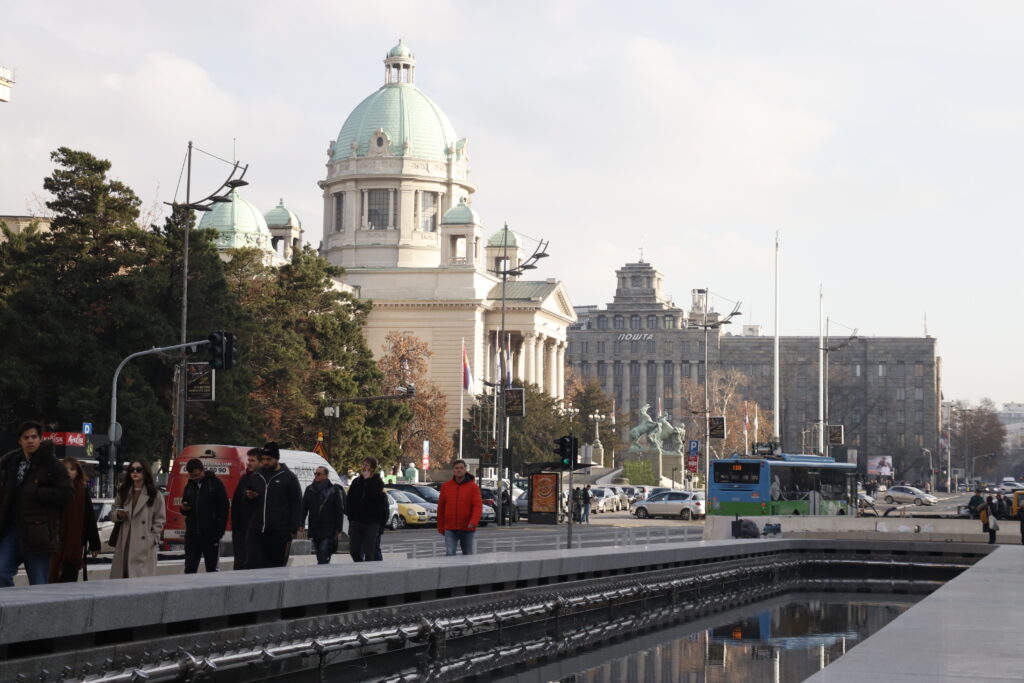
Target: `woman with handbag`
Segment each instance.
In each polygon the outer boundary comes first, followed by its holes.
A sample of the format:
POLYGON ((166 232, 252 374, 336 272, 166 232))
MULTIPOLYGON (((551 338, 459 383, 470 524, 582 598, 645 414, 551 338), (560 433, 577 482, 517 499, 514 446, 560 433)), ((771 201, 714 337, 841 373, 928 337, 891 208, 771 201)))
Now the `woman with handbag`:
POLYGON ((85 473, 79 461, 75 458, 68 456, 61 461, 67 470, 74 490, 74 497, 64 508, 60 519, 59 530, 59 545, 51 560, 49 578, 50 583, 77 581, 79 572, 85 567, 86 546, 95 559, 100 549, 100 539, 92 501, 87 489, 85 473))
POLYGON ((140 459, 135 459, 129 465, 127 473, 118 489, 111 518, 115 521, 116 543, 112 540, 115 550, 110 573, 110 579, 156 575, 157 551, 165 521, 164 497, 156 486, 148 463, 140 459))
POLYGON ((995 512, 995 505, 991 496, 988 496, 985 503, 980 506, 979 513, 983 531, 988 533, 989 537, 988 544, 995 544, 997 533, 999 526, 995 512))

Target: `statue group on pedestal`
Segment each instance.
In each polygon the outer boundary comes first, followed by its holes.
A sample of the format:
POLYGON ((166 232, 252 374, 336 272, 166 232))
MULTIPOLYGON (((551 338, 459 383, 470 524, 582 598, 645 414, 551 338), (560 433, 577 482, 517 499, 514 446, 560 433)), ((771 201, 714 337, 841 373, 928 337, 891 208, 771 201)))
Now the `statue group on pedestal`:
POLYGON ((639 410, 639 423, 629 431, 631 445, 627 452, 648 452, 653 451, 661 455, 675 455, 682 456, 686 445, 686 434, 685 427, 681 425, 677 427, 671 425, 668 414, 663 414, 654 419, 649 415, 650 405, 645 403, 639 410))

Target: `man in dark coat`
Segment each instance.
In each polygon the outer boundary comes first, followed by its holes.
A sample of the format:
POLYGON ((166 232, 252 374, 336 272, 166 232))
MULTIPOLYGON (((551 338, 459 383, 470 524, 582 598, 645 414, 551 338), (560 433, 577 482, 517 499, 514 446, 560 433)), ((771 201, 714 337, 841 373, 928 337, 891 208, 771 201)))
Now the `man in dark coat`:
POLYGON ((280 451, 277 443, 269 442, 260 451, 260 467, 250 480, 245 494, 251 504, 251 515, 248 522, 246 568, 251 569, 286 566, 291 542, 302 523, 301 511, 302 493, 297 477, 288 467, 280 462, 280 451))
POLYGON ((303 520, 308 519, 307 534, 312 541, 318 564, 329 564, 332 555, 337 549, 337 536, 342 530, 344 508, 340 490, 330 482, 327 467, 321 466, 316 468, 313 481, 306 489, 303 496, 302 513, 303 520))
POLYGON ((250 485, 250 481, 259 465, 258 455, 261 449, 251 449, 247 455, 246 472, 238 479, 231 503, 231 514, 233 565, 233 570, 240 570, 246 568, 246 538, 248 527, 248 521, 252 513, 252 504, 246 493, 250 485))
POLYGON ((24 564, 30 584, 47 584, 51 556, 57 548, 57 536, 62 509, 74 497, 74 489, 65 467, 55 457, 52 442, 42 440, 43 426, 37 422, 26 422, 19 426, 19 448, 0 457, 0 587, 12 587, 19 565, 24 564))
POLYGON ((346 502, 346 512, 349 522, 350 554, 354 562, 367 561, 379 561, 383 559, 379 549, 378 540, 388 517, 389 504, 383 481, 377 471, 377 459, 368 456, 362 462, 360 476, 356 477, 350 486, 346 502))
POLYGON ((185 546, 185 561, 184 574, 198 573, 199 562, 201 557, 205 560, 205 569, 208 574, 217 571, 219 558, 219 543, 225 531, 228 517, 228 500, 225 486, 213 472, 205 470, 202 460, 192 457, 185 466, 189 479, 183 492, 180 510, 186 521, 185 546))

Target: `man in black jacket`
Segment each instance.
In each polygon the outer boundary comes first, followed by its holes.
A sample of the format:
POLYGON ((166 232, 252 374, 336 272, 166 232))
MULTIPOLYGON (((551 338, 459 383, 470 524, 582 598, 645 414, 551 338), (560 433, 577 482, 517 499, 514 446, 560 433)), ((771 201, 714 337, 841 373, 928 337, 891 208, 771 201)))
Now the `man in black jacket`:
POLYGON ((354 562, 382 560, 378 542, 388 516, 389 504, 382 479, 377 472, 377 459, 368 456, 362 462, 360 476, 356 477, 349 489, 346 504, 346 513, 349 520, 349 532, 350 554, 354 562))
POLYGON ((277 443, 269 442, 260 451, 260 467, 251 478, 245 493, 252 506, 246 538, 246 569, 286 566, 291 540, 302 524, 301 508, 302 492, 297 477, 284 465, 280 463, 280 452, 277 443))
POLYGON ((318 564, 329 564, 332 555, 337 549, 337 536, 342 530, 344 508, 340 490, 330 482, 327 467, 321 466, 316 468, 313 481, 306 489, 303 497, 302 516, 304 520, 308 517, 308 536, 312 541, 318 564))
POLYGON ((263 449, 254 448, 248 451, 246 471, 238 480, 231 502, 231 514, 233 565, 233 570, 246 569, 246 555, 247 551, 246 540, 249 519, 252 513, 252 504, 246 493, 250 485, 251 480, 259 466, 259 454, 263 449))
POLYGON ((54 456, 52 442, 42 440, 43 426, 37 422, 26 422, 19 426, 19 448, 0 457, 0 587, 12 587, 20 564, 24 563, 30 584, 47 584, 51 556, 57 548, 57 535, 62 508, 74 497, 74 489, 65 467, 54 456))
POLYGON ((204 558, 206 573, 217 572, 219 557, 219 543, 226 529, 228 513, 228 500, 225 486, 212 471, 206 471, 201 460, 197 458, 191 458, 185 466, 189 479, 183 492, 180 510, 186 521, 185 546, 185 574, 197 573, 200 559, 204 558))

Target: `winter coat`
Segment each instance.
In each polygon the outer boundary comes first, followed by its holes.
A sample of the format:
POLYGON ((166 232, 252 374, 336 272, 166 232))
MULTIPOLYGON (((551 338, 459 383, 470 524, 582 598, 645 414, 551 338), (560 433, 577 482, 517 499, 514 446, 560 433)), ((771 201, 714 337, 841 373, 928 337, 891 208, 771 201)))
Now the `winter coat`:
POLYGON ((342 531, 342 526, 344 511, 344 504, 341 491, 329 482, 325 481, 321 483, 315 482, 309 485, 304 492, 302 507, 302 517, 304 521, 308 518, 308 537, 315 539, 332 538, 342 531))
POLYGON ((232 531, 235 534, 240 533, 244 535, 247 529, 250 517, 252 516, 252 501, 245 495, 245 491, 249 488, 251 480, 255 474, 247 472, 240 477, 236 485, 232 499, 230 512, 232 531))
POLYGON ((285 531, 294 534, 302 525, 302 492, 297 477, 286 465, 280 464, 278 470, 268 473, 261 468, 252 473, 247 487, 257 492, 257 496, 251 501, 251 513, 248 524, 248 528, 257 530, 262 533, 268 531, 285 531))
POLYGON ((384 489, 384 484, 379 474, 375 474, 368 479, 361 476, 356 477, 352 482, 348 491, 346 502, 346 513, 350 522, 386 525, 388 518, 390 505, 384 489))
POLYGON ((17 471, 19 462, 24 456, 20 448, 6 454, 0 458, 0 534, 12 520, 17 526, 21 553, 29 555, 54 553, 57 549, 60 518, 64 507, 74 497, 74 489, 65 467, 54 455, 54 445, 47 439, 32 456, 21 485, 17 486, 17 471))
MULTIPOLYGON (((110 572, 110 579, 152 576, 156 574, 158 548, 165 522, 164 497, 158 489, 153 504, 149 505, 150 496, 144 487, 136 504, 132 505, 130 491, 126 501, 122 501, 120 491, 115 498, 114 509, 125 508, 128 512, 128 518, 122 521, 118 536, 110 572), (124 559, 127 551, 127 577, 124 573, 124 559)), ((111 520, 117 521, 116 513, 112 513, 111 520)))
POLYGON ((182 503, 189 503, 190 509, 179 509, 186 522, 186 537, 196 537, 211 541, 220 540, 226 529, 228 514, 228 500, 225 486, 212 471, 206 471, 204 477, 198 481, 188 480, 182 496, 182 503))
POLYGON ((474 531, 479 523, 482 512, 482 500, 480 490, 472 475, 467 473, 460 484, 454 477, 442 485, 438 502, 437 519, 438 531, 442 533, 447 530, 455 530, 474 531))
POLYGON ((75 492, 71 502, 65 507, 61 515, 59 531, 59 547, 51 558, 49 583, 57 583, 67 567, 81 569, 84 563, 84 549, 87 545, 90 551, 99 552, 101 545, 97 523, 91 498, 83 482, 73 482, 75 492))

